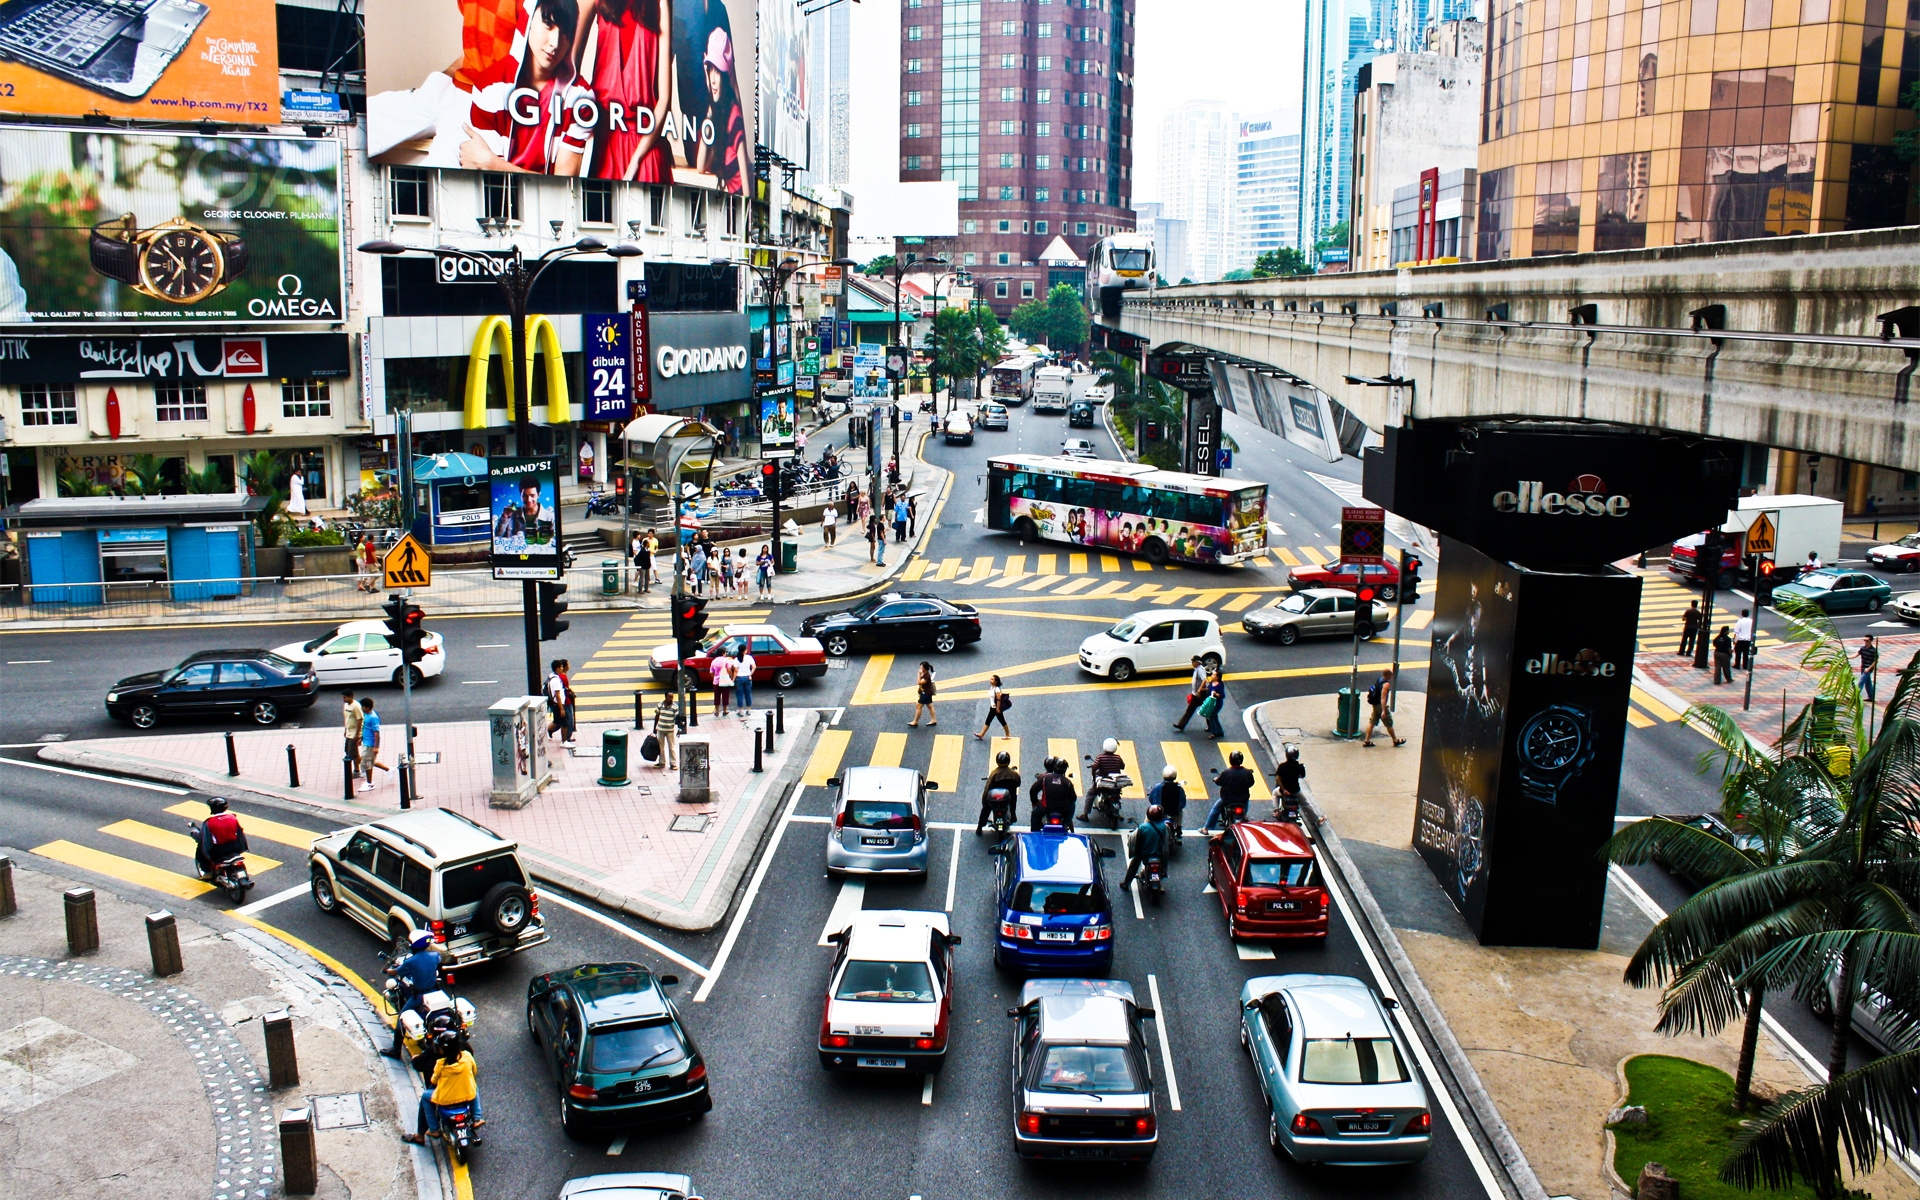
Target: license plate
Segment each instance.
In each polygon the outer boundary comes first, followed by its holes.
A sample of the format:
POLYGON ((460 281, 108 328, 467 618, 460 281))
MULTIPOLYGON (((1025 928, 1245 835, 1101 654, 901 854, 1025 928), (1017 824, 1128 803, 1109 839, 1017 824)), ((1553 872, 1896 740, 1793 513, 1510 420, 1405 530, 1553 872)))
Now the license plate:
POLYGON ((1038 933, 1039 940, 1053 942, 1070 942, 1075 940, 1076 936, 1073 932, 1043 932, 1038 933))
POLYGON ((906 1065, 905 1059, 893 1057, 859 1057, 856 1061, 857 1066, 863 1068, 904 1069, 906 1065))
POLYGON ((890 847, 895 843, 891 837, 862 836, 860 843, 864 846, 890 847))
POLYGON ((1364 1121, 1349 1121, 1341 1123, 1342 1131, 1350 1133, 1384 1133, 1390 1131, 1392 1124, 1390 1120, 1366 1120, 1364 1121))
POLYGON ((1300 909, 1300 902, 1296 901, 1277 901, 1270 902, 1268 906, 1270 911, 1296 911, 1300 909))
POLYGON ((640 1094, 647 1093, 653 1090, 653 1083, 648 1080, 637 1081, 631 1088, 632 1094, 640 1094))
POLYGON ((1108 1151, 1103 1147, 1066 1147, 1063 1156, 1071 1158, 1104 1158, 1108 1156, 1108 1151))

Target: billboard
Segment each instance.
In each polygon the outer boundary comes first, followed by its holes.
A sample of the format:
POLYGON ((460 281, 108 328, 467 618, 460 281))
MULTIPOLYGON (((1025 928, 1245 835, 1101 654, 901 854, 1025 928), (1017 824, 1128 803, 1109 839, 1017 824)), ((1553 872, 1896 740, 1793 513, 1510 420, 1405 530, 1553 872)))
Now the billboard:
POLYGON ((787 387, 762 393, 759 397, 760 417, 760 440, 763 458, 792 453, 796 444, 795 388, 787 387))
POLYGON ((632 333, 635 322, 632 313, 583 315, 583 347, 585 351, 586 394, 585 419, 589 421, 626 421, 631 417, 634 352, 632 333))
POLYGON ((498 170, 745 191, 752 169, 755 0, 430 0, 367 0, 368 149, 373 160, 384 164, 498 170))
POLYGON ((760 111, 767 125, 762 139, 775 153, 804 170, 810 167, 809 89, 815 85, 808 75, 809 23, 797 4, 775 3, 763 5, 758 76, 760 111))
POLYGON ((209 120, 271 125, 281 120, 275 0, 153 0, 135 5, 98 0, 16 0, 0 9, 0 56, 9 64, 0 85, 0 111, 42 116, 83 116, 93 114, 179 122, 209 120))
POLYGON ((340 143, 332 139, 139 133, 103 129, 0 128, 0 321, 336 323, 342 320, 340 143))
POLYGON ((558 460, 551 456, 524 458, 497 457, 488 459, 491 535, 490 563, 495 579, 558 579, 561 575, 558 512, 558 460))

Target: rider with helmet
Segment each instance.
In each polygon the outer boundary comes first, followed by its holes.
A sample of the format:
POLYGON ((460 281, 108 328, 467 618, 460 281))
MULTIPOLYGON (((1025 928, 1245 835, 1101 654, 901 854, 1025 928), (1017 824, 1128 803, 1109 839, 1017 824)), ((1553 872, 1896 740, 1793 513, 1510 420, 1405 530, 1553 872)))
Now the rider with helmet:
POLYGON ((247 840, 237 816, 229 811, 229 801, 221 797, 213 797, 208 802, 210 814, 200 826, 199 840, 195 853, 195 864, 200 876, 206 879, 211 873, 214 865, 242 855, 248 851, 247 840))
POLYGON ((1178 772, 1175 766, 1169 764, 1163 767, 1162 781, 1149 791, 1148 800, 1150 805, 1158 806, 1166 815, 1168 828, 1173 838, 1177 839, 1182 836, 1184 810, 1187 803, 1187 796, 1178 778, 1178 772))
POLYGON ((1067 776, 1067 764, 1062 758, 1050 757, 1044 763, 1044 771, 1038 775, 1028 791, 1032 807, 1032 829, 1036 832, 1041 830, 1050 814, 1057 816, 1067 831, 1073 830, 1074 808, 1077 792, 1071 780, 1067 776))
POLYGON ((1284 746, 1284 759, 1276 767, 1276 815, 1288 819, 1297 819, 1299 806, 1303 793, 1302 784, 1306 774, 1306 769, 1300 760, 1300 750, 1298 745, 1287 742, 1284 746))
MULTIPOLYGON (((409 936, 410 956, 387 967, 387 972, 398 979, 406 999, 401 1011, 411 1010, 425 1015, 424 996, 441 988, 441 956, 433 947, 433 937, 427 930, 413 929, 409 936)), ((402 1027, 396 1018, 393 1045, 380 1053, 390 1058, 401 1059, 403 1051, 402 1027)))
POLYGON ((976 837, 982 832, 985 824, 991 815, 994 807, 990 797, 995 790, 1004 790, 1007 796, 1008 818, 1012 817, 1012 801, 1017 795, 1021 782, 1021 775, 1012 766, 1010 753, 1004 750, 997 753, 994 769, 987 778, 983 791, 980 811, 976 826, 976 837))
POLYGON ((1239 751, 1232 751, 1229 756, 1229 768, 1217 774, 1214 779, 1220 795, 1209 812, 1206 824, 1208 831, 1225 825, 1223 814, 1229 810, 1237 810, 1240 815, 1236 819, 1244 819, 1251 799, 1251 791, 1258 778, 1244 764, 1244 754, 1239 751))
POLYGON ((441 1108, 463 1104, 471 1104, 475 1130, 473 1144, 477 1145, 484 1141, 477 1128, 483 1124, 477 1086, 477 1064, 463 1037, 455 1030, 445 1030, 435 1036, 432 1047, 436 1057, 430 1078, 431 1090, 422 1094, 419 1106, 417 1133, 402 1136, 404 1141, 421 1145, 427 1132, 438 1129, 441 1108))
POLYGON ((1164 864, 1169 836, 1164 810, 1160 805, 1149 805, 1145 818, 1133 832, 1129 863, 1122 881, 1122 890, 1128 887, 1149 858, 1159 858, 1164 864))
POLYGON ((1101 777, 1118 775, 1125 772, 1125 764, 1118 754, 1118 742, 1109 736, 1102 744, 1101 753, 1093 758, 1089 770, 1090 785, 1081 814, 1082 818, 1091 818, 1097 783, 1101 777))

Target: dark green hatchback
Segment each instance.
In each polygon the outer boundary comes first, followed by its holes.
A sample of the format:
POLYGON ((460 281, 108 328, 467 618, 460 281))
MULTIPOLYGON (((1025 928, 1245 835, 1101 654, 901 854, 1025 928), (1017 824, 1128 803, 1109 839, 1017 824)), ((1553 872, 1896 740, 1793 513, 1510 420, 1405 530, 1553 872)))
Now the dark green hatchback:
POLYGON ((713 1107, 706 1065, 665 989, 679 983, 677 975, 655 973, 636 963, 587 964, 534 977, 529 983, 527 1017, 529 1032, 541 1048, 556 1084, 560 1121, 566 1134, 579 1137, 590 1131, 679 1118, 696 1121, 713 1107))

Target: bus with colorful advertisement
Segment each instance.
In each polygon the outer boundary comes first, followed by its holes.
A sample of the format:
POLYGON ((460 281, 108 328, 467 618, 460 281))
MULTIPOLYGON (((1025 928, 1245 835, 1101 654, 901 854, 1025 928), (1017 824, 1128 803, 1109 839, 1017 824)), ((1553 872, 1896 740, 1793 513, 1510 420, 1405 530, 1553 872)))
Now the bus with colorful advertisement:
POLYGON ((989 398, 1010 406, 1019 406, 1031 398, 1035 372, 1044 363, 1035 355, 1019 355, 1002 360, 989 370, 989 398))
POLYGON ((1157 565, 1169 562, 1228 565, 1245 561, 1266 550, 1266 484, 1161 470, 1147 464, 1020 454, 989 458, 985 515, 990 529, 1017 534, 1023 541, 1052 541, 1138 555, 1157 565))

